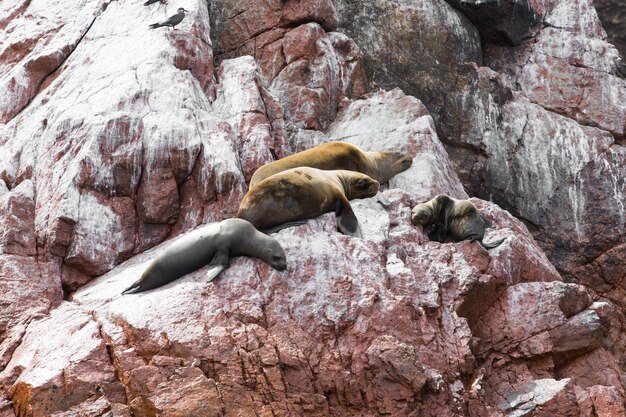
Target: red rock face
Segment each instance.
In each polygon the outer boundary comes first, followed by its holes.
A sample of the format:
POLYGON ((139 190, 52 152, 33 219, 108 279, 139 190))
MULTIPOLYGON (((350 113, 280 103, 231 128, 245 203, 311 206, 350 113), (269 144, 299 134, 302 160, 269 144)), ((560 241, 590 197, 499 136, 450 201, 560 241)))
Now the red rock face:
POLYGON ((607 34, 607 40, 614 45, 619 50, 622 57, 626 56, 626 6, 621 2, 610 0, 597 0, 593 2, 603 26, 606 30, 607 34))
POLYGON ((453 2, 467 17, 443 1, 335 1, 191 2, 185 20, 174 29, 146 27, 174 13, 172 3, 97 2, 93 5, 32 0, 0 4, 0 246, 0 417, 79 416, 522 416, 616 416, 626 414, 622 357, 626 351, 623 280, 626 273, 624 218, 624 80, 615 74, 617 53, 608 43, 589 1, 453 2), (199 225, 234 216, 252 172, 264 163, 331 140, 345 140, 368 151, 389 150, 413 155, 413 166, 381 186, 389 206, 370 198, 351 202, 363 232, 363 240, 338 234, 333 213, 273 234, 287 253, 288 269, 280 273, 257 259, 236 257, 218 278, 208 284, 204 268, 161 288, 129 297, 119 295, 173 239, 199 225), (506 239, 489 252, 475 242, 437 243, 410 221, 411 208, 442 192, 462 199, 474 194, 502 205, 472 197, 472 201, 492 224, 484 240, 506 239), (513 26, 506 26, 513 3, 521 5, 513 26))
POLYGON ((623 256, 616 255, 626 243, 623 206, 625 187, 623 138, 626 116, 623 97, 626 85, 618 70, 619 61, 616 49, 604 40, 606 36, 591 2, 584 0, 568 3, 547 1, 517 2, 465 2, 456 0, 448 2, 466 12, 482 36, 458 12, 442 2, 419 2, 401 7, 386 3, 336 1, 340 26, 362 46, 371 86, 402 87, 405 92, 421 99, 431 114, 459 175, 470 194, 494 200, 524 220, 558 269, 569 280, 594 286, 595 282, 612 280, 610 270, 617 270, 616 275, 624 276, 626 272, 623 256), (529 10, 527 30, 519 31, 520 19, 508 19, 529 10), (420 36, 407 36, 403 27, 419 28, 420 36), (508 17, 494 26, 493 20, 504 15, 508 17), (554 145, 559 152, 544 152, 554 145), (546 220, 552 212, 558 219, 546 220), (392 19, 389 10, 399 12, 392 19), (519 46, 501 46, 510 42, 519 46), (482 51, 476 46, 482 41, 482 51))

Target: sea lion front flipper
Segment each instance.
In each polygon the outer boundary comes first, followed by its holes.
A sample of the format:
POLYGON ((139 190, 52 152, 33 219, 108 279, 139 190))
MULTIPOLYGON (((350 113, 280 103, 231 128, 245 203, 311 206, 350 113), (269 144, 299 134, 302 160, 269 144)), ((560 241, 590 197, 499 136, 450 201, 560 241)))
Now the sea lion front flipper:
POLYGON ((489 243, 484 242, 481 240, 479 240, 479 242, 484 248, 489 249, 494 248, 500 245, 505 239, 506 241, 506 237, 501 239, 500 240, 489 243))
POLYGON ((209 282, 216 278, 219 274, 219 273, 228 268, 230 264, 230 260, 229 253, 224 250, 218 250, 211 261, 208 266, 209 266, 206 277, 208 282, 209 282))
POLYGON ((359 225, 358 220, 350 205, 348 201, 343 202, 339 200, 336 207, 335 212, 337 220, 337 224, 341 232, 349 236, 355 237, 362 238, 362 233, 359 225))
POLYGON ((386 208, 390 206, 390 203, 388 199, 380 192, 378 192, 375 198, 378 203, 382 206, 386 208))
POLYGON ((445 239, 447 230, 446 229, 443 225, 439 224, 434 224, 436 225, 433 225, 431 230, 428 234, 428 236, 429 240, 443 243, 445 239))
POLYGON ((207 282, 209 282, 216 278, 223 270, 227 269, 228 266, 216 264, 214 265, 210 265, 206 276, 207 282))
POLYGON ((490 228, 494 227, 493 225, 484 215, 480 214, 481 219, 483 220, 485 224, 485 228, 490 228))

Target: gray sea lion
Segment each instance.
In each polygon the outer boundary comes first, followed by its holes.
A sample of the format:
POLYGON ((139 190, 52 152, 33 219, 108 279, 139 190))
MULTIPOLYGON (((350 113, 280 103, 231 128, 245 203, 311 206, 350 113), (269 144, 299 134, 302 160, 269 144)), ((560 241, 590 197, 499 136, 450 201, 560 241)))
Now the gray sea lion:
POLYGON ((330 211, 335 211, 339 228, 344 234, 361 237, 360 227, 348 200, 356 198, 365 198, 375 196, 379 189, 379 182, 364 174, 347 170, 335 170, 327 171, 309 167, 299 167, 280 172, 267 178, 250 188, 240 204, 237 216, 251 222, 255 227, 262 229, 285 224, 284 228, 290 226, 289 222, 313 218, 330 211))
POLYGON ((220 272, 228 267, 230 258, 238 256, 250 256, 258 258, 280 271, 286 269, 286 256, 279 242, 273 238, 257 230, 252 224, 242 219, 233 218, 216 223, 200 227, 181 237, 169 246, 151 262, 140 278, 125 290, 121 294, 128 294, 141 292, 159 287, 198 269, 208 264, 209 268, 207 275, 208 281, 214 279, 220 272))
POLYGON ((393 176, 409 168, 413 162, 410 155, 397 152, 382 151, 378 152, 367 152, 354 145, 344 142, 329 142, 269 163, 257 169, 253 175, 249 184, 250 188, 274 174, 293 168, 306 166, 324 170, 347 170, 360 172, 376 180, 381 184, 388 182, 393 176))
POLYGON ((150 28, 153 29, 164 26, 169 26, 175 29, 175 26, 182 22, 185 16, 185 12, 190 12, 181 7, 182 8, 178 8, 178 9, 176 14, 171 16, 166 20, 162 22, 154 23, 149 25, 150 28))
POLYGON ((419 224, 425 227, 430 227, 431 231, 428 235, 429 239, 440 242, 444 242, 448 237, 457 242, 464 240, 477 241, 484 247, 488 249, 493 248, 501 244, 506 238, 490 243, 483 243, 485 229, 491 226, 491 223, 481 215, 477 208, 469 200, 458 200, 445 195, 441 194, 427 202, 416 205, 412 211, 412 220, 414 224, 419 224))

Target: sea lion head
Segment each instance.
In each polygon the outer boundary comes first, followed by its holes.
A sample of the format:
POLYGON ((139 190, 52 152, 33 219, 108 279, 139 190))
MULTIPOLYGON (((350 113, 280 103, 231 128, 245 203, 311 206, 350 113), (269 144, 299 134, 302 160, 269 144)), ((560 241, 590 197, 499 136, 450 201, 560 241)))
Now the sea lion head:
POLYGON ((274 239, 272 239, 264 249, 265 253, 264 252, 265 257, 263 260, 267 262, 270 266, 279 271, 283 271, 287 268, 287 263, 286 256, 282 247, 279 242, 274 239))
POLYGON ((366 198, 375 196, 378 192, 381 184, 367 175, 351 171, 342 171, 345 188, 346 197, 349 201, 355 198, 366 198))
POLYGON ((428 202, 426 203, 417 204, 412 210, 412 214, 411 218, 413 223, 417 225, 428 226, 435 222, 436 216, 432 205, 428 202))
POLYGON ((395 175, 406 170, 412 166, 413 158, 411 155, 399 152, 383 151, 379 152, 373 152, 373 158, 376 163, 378 174, 376 179, 380 181, 380 183, 386 183, 395 175))

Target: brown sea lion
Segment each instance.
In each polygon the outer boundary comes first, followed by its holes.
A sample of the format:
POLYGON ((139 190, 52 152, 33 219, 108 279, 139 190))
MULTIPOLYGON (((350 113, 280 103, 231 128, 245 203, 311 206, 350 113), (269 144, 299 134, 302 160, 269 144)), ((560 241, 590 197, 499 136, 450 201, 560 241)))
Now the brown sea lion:
POLYGON ((208 264, 207 280, 211 281, 223 270, 227 268, 231 257, 242 256, 252 256, 260 259, 279 271, 286 269, 286 256, 279 242, 273 238, 255 229, 253 225, 242 219, 232 218, 221 222, 200 227, 182 236, 170 245, 151 262, 140 278, 125 290, 121 294, 131 294, 157 288, 198 269, 208 264))
POLYGON ((335 170, 327 171, 309 167, 299 167, 280 172, 267 178, 250 188, 240 204, 237 216, 249 221, 257 228, 264 229, 300 220, 314 218, 324 213, 334 210, 336 215, 339 228, 344 234, 360 237, 361 233, 356 217, 348 201, 355 198, 365 198, 375 196, 379 189, 379 183, 365 174, 347 170, 335 170))
POLYGON ((383 151, 377 152, 367 152, 354 145, 344 142, 329 142, 269 163, 257 169, 251 179, 249 186, 251 188, 263 180, 277 173, 293 168, 306 166, 324 170, 347 170, 361 172, 376 180, 381 184, 388 182, 393 176, 409 168, 412 163, 412 157, 407 154, 383 151))
POLYGON ((425 227, 430 227, 431 231, 428 235, 429 239, 440 242, 444 242, 448 237, 457 242, 464 240, 477 241, 484 247, 488 249, 493 248, 501 244, 506 238, 490 243, 483 243, 485 229, 491 226, 491 223, 481 215, 477 208, 469 200, 458 200, 445 195, 441 194, 427 202, 416 205, 412 211, 412 220, 414 224, 419 224, 425 227))

